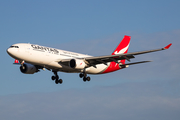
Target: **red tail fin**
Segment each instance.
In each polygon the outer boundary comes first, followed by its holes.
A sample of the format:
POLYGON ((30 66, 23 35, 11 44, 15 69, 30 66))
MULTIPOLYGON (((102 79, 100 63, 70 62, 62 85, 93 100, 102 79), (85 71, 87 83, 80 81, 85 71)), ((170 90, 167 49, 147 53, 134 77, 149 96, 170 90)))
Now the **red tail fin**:
MULTIPOLYGON (((126 34, 120 43, 112 54, 112 55, 119 54, 123 54, 128 52, 128 50, 130 42, 131 36, 128 36, 126 34)), ((123 60, 119 61, 123 64, 125 64, 125 60, 123 60)))
MULTIPOLYGON (((131 37, 126 35, 125 35, 121 42, 120 43, 112 54, 112 55, 119 54, 124 54, 128 52, 128 51, 130 40, 131 37)), ((107 69, 102 73, 106 73, 111 72, 121 69, 121 67, 119 67, 119 64, 115 62, 111 62, 107 69)), ((118 62, 122 63, 120 64, 125 64, 125 59, 118 62)))
POLYGON ((120 43, 112 54, 112 55, 119 54, 127 53, 128 51, 130 41, 131 37, 126 35, 125 35, 121 42, 120 43))

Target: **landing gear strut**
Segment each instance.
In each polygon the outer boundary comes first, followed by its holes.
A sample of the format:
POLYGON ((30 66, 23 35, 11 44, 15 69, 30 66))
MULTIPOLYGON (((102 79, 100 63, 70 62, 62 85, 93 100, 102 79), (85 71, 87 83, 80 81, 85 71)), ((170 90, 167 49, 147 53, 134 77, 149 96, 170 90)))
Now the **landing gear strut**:
POLYGON ((51 79, 56 81, 55 82, 57 85, 58 83, 62 84, 63 80, 61 79, 59 79, 59 77, 57 73, 57 71, 53 71, 54 74, 55 75, 51 77, 51 79))
POLYGON ((88 75, 88 78, 86 73, 80 73, 79 76, 81 79, 82 77, 84 82, 89 81, 90 81, 90 77, 88 75))

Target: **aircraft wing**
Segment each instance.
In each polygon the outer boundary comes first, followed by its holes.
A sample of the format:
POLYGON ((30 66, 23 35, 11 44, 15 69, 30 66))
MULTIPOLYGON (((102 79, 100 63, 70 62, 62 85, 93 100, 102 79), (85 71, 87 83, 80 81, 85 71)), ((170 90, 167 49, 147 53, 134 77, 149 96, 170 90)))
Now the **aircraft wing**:
POLYGON ((106 56, 91 57, 87 57, 83 59, 87 62, 85 63, 89 65, 87 66, 94 66, 98 64, 103 64, 107 65, 107 62, 111 62, 113 61, 117 63, 119 63, 118 60, 122 60, 125 59, 129 61, 131 60, 129 59, 135 58, 134 55, 138 55, 147 53, 159 51, 169 49, 169 47, 173 44, 170 44, 166 46, 166 47, 158 49, 151 50, 145 51, 136 52, 123 54, 110 55, 106 56))

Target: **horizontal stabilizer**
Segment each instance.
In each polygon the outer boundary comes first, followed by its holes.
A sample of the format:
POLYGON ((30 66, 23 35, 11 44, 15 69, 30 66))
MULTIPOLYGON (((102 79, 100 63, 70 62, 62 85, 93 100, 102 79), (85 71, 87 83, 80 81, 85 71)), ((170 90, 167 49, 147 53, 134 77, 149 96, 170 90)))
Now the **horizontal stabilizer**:
POLYGON ((19 61, 16 59, 15 60, 13 64, 20 65, 19 61))
POLYGON ((149 62, 153 62, 151 61, 142 61, 138 62, 131 63, 120 65, 121 66, 131 65, 143 63, 149 62))

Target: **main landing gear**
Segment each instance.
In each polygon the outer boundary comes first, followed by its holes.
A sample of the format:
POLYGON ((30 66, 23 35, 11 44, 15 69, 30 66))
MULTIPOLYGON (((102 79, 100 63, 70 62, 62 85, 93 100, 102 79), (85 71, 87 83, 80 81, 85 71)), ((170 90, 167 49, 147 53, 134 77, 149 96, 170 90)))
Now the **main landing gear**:
POLYGON ((53 71, 54 74, 55 75, 51 77, 51 79, 56 81, 55 82, 57 85, 58 83, 62 84, 63 80, 61 79, 59 79, 59 77, 57 73, 57 71, 53 71))
POLYGON ((86 75, 88 74, 85 73, 80 73, 79 76, 81 79, 82 77, 84 82, 89 81, 90 81, 90 77, 86 75))
MULTIPOLYGON (((59 79, 59 77, 57 73, 57 71, 53 71, 54 74, 55 75, 51 77, 51 79, 56 81, 55 82, 57 85, 58 83, 62 84, 63 82, 63 80, 61 79, 59 79)), ((87 74, 83 72, 84 73, 80 73, 79 76, 79 77, 84 79, 83 80, 85 83, 86 81, 90 81, 91 78, 88 76, 87 75, 87 74)))

